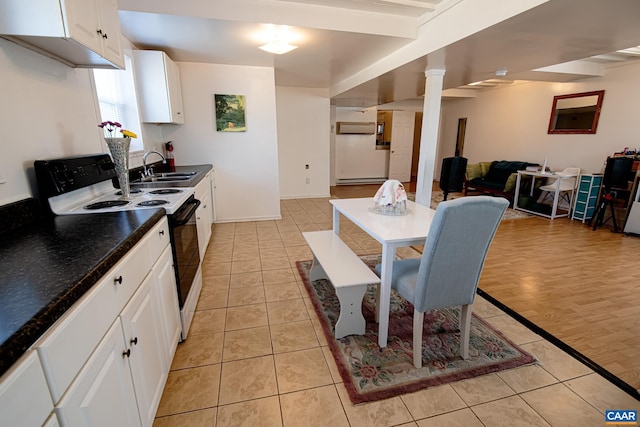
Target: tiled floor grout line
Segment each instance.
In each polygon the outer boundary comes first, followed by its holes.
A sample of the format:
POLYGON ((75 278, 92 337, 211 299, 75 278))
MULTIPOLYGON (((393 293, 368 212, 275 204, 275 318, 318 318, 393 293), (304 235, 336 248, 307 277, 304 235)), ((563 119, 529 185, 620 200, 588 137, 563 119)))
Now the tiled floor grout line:
MULTIPOLYGON (((301 233, 303 229, 311 228, 315 227, 319 229, 331 229, 330 223, 331 217, 327 215, 322 223, 314 222, 308 224, 304 218, 304 223, 298 224, 295 220, 296 215, 292 215, 290 210, 286 208, 287 203, 283 203, 283 230, 280 230, 278 221, 273 221, 273 227, 270 225, 261 228, 271 230, 274 226, 278 231, 279 238, 285 251, 289 266, 287 269, 293 273, 293 281, 296 285, 299 296, 293 299, 302 301, 306 311, 307 320, 311 325, 312 329, 317 345, 310 349, 317 349, 322 353, 324 366, 328 371, 331 376, 331 380, 332 390, 338 394, 339 384, 342 384, 341 379, 333 376, 329 361, 323 345, 323 339, 318 335, 320 331, 314 326, 313 307, 309 307, 305 301, 306 291, 295 266, 294 257, 285 249, 288 247, 305 245, 304 243, 287 245, 287 237, 294 235, 284 235, 281 233, 301 233), (297 231, 292 231, 293 225, 294 224, 297 231)), ((260 247, 260 228, 256 223, 249 225, 244 225, 240 228, 244 231, 250 228, 254 229, 256 233, 250 233, 256 236, 255 243, 255 248, 250 250, 257 250, 257 258, 259 262, 262 281, 261 286, 264 301, 258 304, 264 304, 266 312, 266 325, 270 348, 270 358, 275 374, 276 388, 277 394, 268 396, 269 397, 277 397, 279 422, 284 426, 287 421, 287 416, 284 409, 282 396, 293 396, 302 390, 297 390, 284 393, 281 392, 280 378, 277 374, 276 363, 276 356, 280 354, 292 354, 300 350, 279 351, 277 355, 274 346, 274 337, 272 328, 274 325, 289 324, 296 322, 302 322, 302 320, 288 321, 271 325, 272 319, 268 308, 270 303, 275 303, 282 302, 279 300, 267 301, 267 286, 280 285, 285 284, 280 282, 267 284, 264 283, 265 277, 265 271, 272 271, 264 269, 263 259, 268 259, 261 257, 261 252, 268 252, 260 247)), ((214 363, 209 365, 220 365, 220 379, 218 383, 218 396, 222 396, 222 368, 225 363, 233 362, 241 360, 249 360, 253 358, 257 359, 265 356, 260 356, 246 357, 235 360, 224 362, 225 352, 224 344, 227 333, 233 331, 226 331, 227 311, 229 307, 232 287, 231 284, 231 278, 233 274, 232 266, 234 253, 238 250, 236 246, 238 239, 242 240, 243 236, 249 233, 238 233, 238 224, 244 224, 242 223, 233 224, 232 230, 227 232, 226 228, 220 227, 224 229, 224 241, 226 244, 231 243, 231 261, 230 261, 226 291, 227 302, 224 308, 225 317, 223 322, 222 339, 223 346, 220 353, 220 359, 219 363, 214 363), (231 233, 232 239, 227 241, 229 237, 227 233, 231 233)), ((549 387, 549 385, 541 385, 536 388, 529 388, 522 392, 516 392, 513 386, 498 376, 499 379, 510 389, 512 393, 509 397, 513 397, 517 396, 531 411, 553 426, 553 420, 549 420, 535 409, 535 407, 522 397, 523 394, 549 387)), ((571 393, 578 396, 585 403, 586 403, 596 411, 598 411, 597 407, 592 403, 569 387, 566 382, 585 377, 593 374, 593 372, 582 374, 563 381, 558 378, 539 363, 537 363, 542 370, 553 378, 556 382, 552 383, 551 386, 561 385, 571 393)), ((479 425, 490 426, 494 424, 488 424, 474 411, 483 405, 499 402, 505 398, 490 399, 473 405, 468 404, 456 388, 452 388, 455 393, 464 403, 466 409, 470 410, 474 418, 478 421, 479 425)), ((265 398, 261 397, 229 403, 221 406, 219 397, 216 406, 210 407, 215 409, 217 424, 220 425, 222 413, 221 408, 226 407, 231 407, 253 401, 258 401, 265 398)), ((359 252, 363 251, 367 241, 357 234, 352 239, 347 231, 348 227, 342 227, 341 234, 345 231, 345 240, 352 240, 359 252), (361 243, 365 243, 364 247, 361 243)), ((415 426, 417 422, 433 418, 433 416, 418 418, 410 411, 410 407, 404 399, 400 396, 399 401, 410 416, 413 425, 415 426)), ((348 425, 354 425, 354 422, 347 416, 350 412, 347 407, 348 403, 344 401, 341 396, 338 400, 348 425)), ((215 250, 216 238, 215 225, 214 232, 207 253, 213 253, 215 250)), ((301 389, 305 391, 322 389, 328 385, 317 386, 301 389)), ((437 414, 436 418, 445 414, 451 414, 459 412, 459 410, 452 410, 437 414)), ((484 317, 488 319, 499 316, 503 316, 511 317, 506 313, 502 312, 500 314, 484 317)), ((525 343, 529 344, 546 341, 542 336, 537 340, 525 343)), ((251 305, 251 303, 244 303, 233 308, 251 305)), ((308 217, 313 215, 305 209, 302 209, 308 217)), ((309 199, 305 199, 305 201, 298 204, 306 206, 309 199)), ((254 328, 249 326, 237 330, 249 330, 254 328)), ((190 413, 198 413, 199 409, 186 412, 190 413)), ((236 262, 245 262, 245 260, 236 260, 236 262)), ((264 230, 262 234, 270 232, 264 230)), ((191 369, 188 367, 180 370, 191 369)), ((322 203, 327 203, 324 199, 322 203)), ((315 206, 315 202, 311 204, 315 206)), ((294 212, 302 212, 297 210, 294 212)), ((524 344, 517 344, 520 346, 524 344)))

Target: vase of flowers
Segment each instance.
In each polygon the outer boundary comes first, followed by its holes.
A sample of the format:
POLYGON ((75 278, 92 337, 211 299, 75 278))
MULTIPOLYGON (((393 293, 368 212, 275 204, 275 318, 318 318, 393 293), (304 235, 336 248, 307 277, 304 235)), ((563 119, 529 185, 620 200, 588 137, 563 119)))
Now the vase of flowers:
POLYGON ((97 125, 105 130, 105 141, 109 149, 115 168, 123 199, 130 199, 129 166, 129 151, 131 138, 137 138, 136 134, 125 129, 121 129, 122 125, 118 122, 106 121, 97 125), (124 136, 120 137, 116 136, 118 130, 124 136))

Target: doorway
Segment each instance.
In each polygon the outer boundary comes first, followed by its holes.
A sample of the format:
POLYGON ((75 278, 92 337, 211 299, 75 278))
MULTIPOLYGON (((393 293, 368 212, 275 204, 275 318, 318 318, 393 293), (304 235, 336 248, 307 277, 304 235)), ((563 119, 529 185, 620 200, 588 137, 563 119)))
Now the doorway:
POLYGON ((458 127, 456 143, 455 156, 460 158, 463 154, 464 141, 465 137, 467 122, 467 117, 463 118, 458 118, 458 127))

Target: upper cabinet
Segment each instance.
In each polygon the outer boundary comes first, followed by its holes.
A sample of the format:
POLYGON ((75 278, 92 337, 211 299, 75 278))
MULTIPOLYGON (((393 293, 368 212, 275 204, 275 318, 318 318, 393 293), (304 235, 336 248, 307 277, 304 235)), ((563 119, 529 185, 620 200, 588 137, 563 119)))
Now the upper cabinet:
POLYGON ((120 39, 120 29, 117 0, 38 0, 26 2, 22 0, 3 0, 0 4, 0 34, 19 44, 61 61, 72 67, 111 68, 124 68, 124 59, 120 39))
POLYGON ((178 66, 162 51, 134 50, 134 70, 136 78, 136 83, 141 109, 142 121, 148 123, 169 123, 180 124, 184 123, 184 118, 178 66))

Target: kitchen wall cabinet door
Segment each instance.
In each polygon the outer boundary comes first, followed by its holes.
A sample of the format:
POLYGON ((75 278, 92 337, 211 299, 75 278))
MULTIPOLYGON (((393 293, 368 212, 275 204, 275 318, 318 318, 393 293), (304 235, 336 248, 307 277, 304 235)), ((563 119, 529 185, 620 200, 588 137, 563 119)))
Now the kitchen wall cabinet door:
POLYGON ((184 117, 178 66, 162 51, 134 50, 134 68, 141 111, 142 121, 148 123, 169 123, 180 124, 184 123, 184 117))
POLYGON ((120 30, 117 0, 40 0, 37 5, 21 0, 7 0, 5 19, 0 19, 0 33, 9 36, 11 40, 39 52, 46 52, 70 66, 105 68, 124 68, 124 58, 120 41, 120 30))
POLYGON ((181 336, 182 329, 177 292, 171 247, 167 247, 159 258, 153 269, 153 274, 156 285, 158 299, 157 304, 160 308, 161 318, 163 328, 164 348, 165 354, 169 369, 179 341, 181 336))
POLYGON ((96 0, 97 9, 101 39, 102 56, 113 63, 119 65, 120 68, 124 68, 124 57, 120 39, 121 32, 120 27, 118 13, 118 0, 96 0))
POLYGON ((166 359, 165 339, 160 310, 157 304, 156 285, 153 275, 150 274, 145 280, 121 314, 121 321, 125 339, 130 356, 126 356, 129 360, 135 393, 141 420, 143 426, 151 426, 162 395, 163 390, 168 374, 170 361, 166 359))
POLYGON ((120 319, 117 319, 113 324, 98 347, 55 409, 61 424, 65 426, 141 426, 136 399, 134 387, 127 355, 128 346, 124 339, 120 319))

